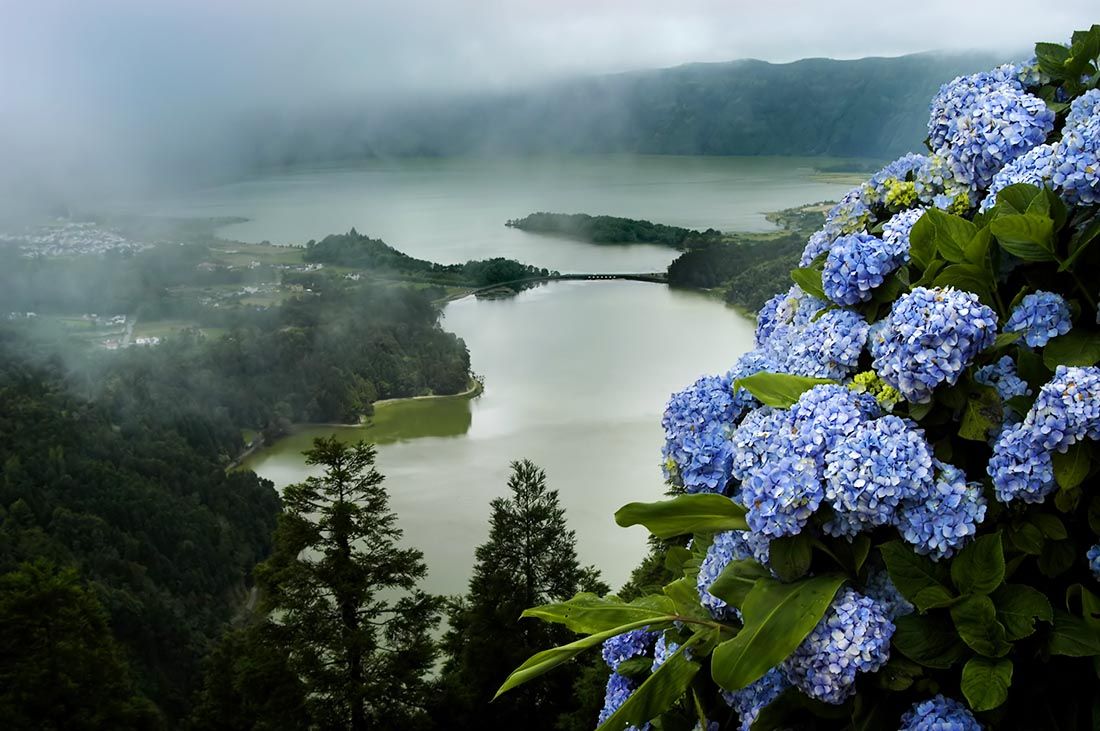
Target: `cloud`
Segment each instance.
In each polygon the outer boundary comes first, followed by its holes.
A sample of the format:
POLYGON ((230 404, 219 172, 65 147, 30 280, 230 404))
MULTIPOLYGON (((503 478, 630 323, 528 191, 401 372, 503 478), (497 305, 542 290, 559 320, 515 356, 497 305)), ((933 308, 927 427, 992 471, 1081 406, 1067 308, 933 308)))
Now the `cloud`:
POLYGON ((166 168, 178 173, 217 156, 233 157, 231 132, 243 117, 257 113, 297 115, 306 110, 405 95, 508 89, 564 77, 748 57, 779 61, 818 56, 845 58, 901 54, 932 49, 1018 51, 1038 39, 1058 40, 1095 19, 1094 0, 1067 0, 1037 12, 1034 2, 929 0, 919 3, 711 0, 674 3, 663 0, 314 0, 309 3, 271 0, 37 0, 5 3, 0 16, 0 165, 46 181, 97 179, 95 188, 161 179, 166 168))

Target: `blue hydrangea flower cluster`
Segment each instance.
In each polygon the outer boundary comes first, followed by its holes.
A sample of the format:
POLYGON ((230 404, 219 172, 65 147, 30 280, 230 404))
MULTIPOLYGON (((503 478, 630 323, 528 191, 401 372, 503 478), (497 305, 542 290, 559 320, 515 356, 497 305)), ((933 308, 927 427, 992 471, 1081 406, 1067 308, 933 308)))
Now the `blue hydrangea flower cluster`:
POLYGON ((834 237, 829 234, 825 229, 821 229, 810 236, 800 258, 799 267, 807 267, 822 254, 828 252, 832 244, 834 237))
POLYGON ((700 567, 696 582, 701 604, 717 619, 724 619, 732 615, 737 616, 734 608, 729 607, 725 601, 711 594, 708 590, 710 586, 719 576, 731 561, 754 558, 765 565, 767 561, 767 541, 746 531, 727 531, 716 534, 700 567))
POLYGON ((931 556, 935 560, 949 557, 964 546, 976 533, 977 527, 985 517, 987 504, 978 483, 968 483, 965 474, 954 466, 935 460, 937 475, 934 485, 927 495, 905 500, 897 515, 896 524, 904 539, 913 546, 918 553, 931 556))
POLYGON ((1004 332, 1021 332, 1027 345, 1031 347, 1042 347, 1053 338, 1068 333, 1071 328, 1071 313, 1065 300, 1058 294, 1040 290, 1024 297, 1011 313, 1008 321, 1004 327, 1004 332))
POLYGON ((860 187, 861 199, 866 206, 873 207, 887 205, 890 194, 898 183, 911 182, 917 172, 927 164, 927 157, 919 154, 909 153, 890 163, 874 174, 860 187))
POLYGON ((863 530, 890 523, 902 500, 919 501, 925 499, 932 487, 932 455, 922 432, 897 416, 888 415, 861 425, 825 456, 825 497, 836 513, 835 518, 823 527, 834 536, 853 536, 863 530))
POLYGON ((799 534, 824 497, 823 470, 826 453, 870 419, 880 415, 880 407, 870 394, 855 392, 840 385, 826 384, 807 390, 788 411, 765 407, 749 413, 731 438, 734 448, 733 473, 742 483, 738 499, 746 508, 751 535, 769 540, 781 536, 799 534))
POLYGON ((862 187, 856 187, 845 194, 837 204, 826 213, 825 229, 833 239, 839 235, 857 232, 866 228, 871 216, 871 211, 862 199, 862 187))
POLYGON ((934 388, 943 383, 954 384, 979 353, 993 344, 997 327, 996 314, 988 307, 981 304, 975 294, 950 288, 917 288, 897 299, 884 325, 871 336, 870 343, 874 369, 883 380, 898 390, 907 401, 918 403, 930 401, 934 388))
POLYGON ((1029 396, 1032 392, 1027 383, 1017 375, 1015 363, 1011 357, 1006 355, 995 363, 984 366, 975 373, 975 380, 979 383, 996 388, 1001 399, 1005 401, 1018 396, 1029 396))
POLYGON ((743 481, 754 471, 760 468, 770 459, 775 457, 784 444, 783 430, 787 427, 788 413, 765 406, 749 412, 732 435, 733 455, 731 471, 736 479, 743 481))
POLYGON ((870 300, 873 289, 881 285, 887 276, 905 262, 881 239, 862 232, 842 236, 834 241, 824 264, 822 282, 824 293, 834 302, 841 305, 853 305, 870 300))
POLYGON ((1024 87, 1017 77, 1019 70, 1013 65, 1004 65, 991 71, 958 77, 943 85, 930 103, 930 117, 928 125, 928 143, 931 150, 938 150, 947 142, 957 118, 969 111, 983 97, 995 90, 1002 89, 1014 90, 1022 92, 1024 87))
POLYGON ((762 709, 768 706, 785 690, 792 685, 781 668, 776 667, 771 669, 763 676, 746 687, 736 691, 723 691, 722 696, 725 701, 738 715, 740 722, 738 731, 749 731, 762 709))
POLYGON ((1100 105, 1100 96, 1095 89, 1072 101, 1058 149, 1051 180, 1056 188, 1060 189, 1064 199, 1071 203, 1091 205, 1100 201, 1100 105))
POLYGON ((729 438, 737 419, 745 408, 734 396, 731 378, 727 376, 705 376, 686 389, 673 395, 668 403, 662 421, 666 439, 663 451, 665 475, 667 479, 678 479, 687 492, 722 492, 729 478, 732 447, 729 438))
MULTIPOLYGON (((612 673, 607 682, 605 693, 605 701, 598 718, 598 725, 602 725, 616 711, 623 705, 636 688, 636 682, 617 673, 612 673)), ((640 727, 629 726, 627 731, 647 731, 652 727, 648 722, 640 727)))
POLYGON ((876 400, 870 394, 857 392, 840 385, 826 384, 814 387, 804 392, 788 412, 786 426, 783 432, 787 442, 783 447, 784 452, 813 460, 819 469, 824 468, 826 454, 868 420, 881 416, 881 410, 876 400))
POLYGON ((740 501, 747 509, 746 521, 753 532, 772 538, 799 534, 819 505, 823 496, 823 489, 815 461, 805 458, 781 457, 764 465, 750 474, 747 480, 743 482, 740 494, 740 501))
POLYGON ((1052 183, 1059 146, 1052 144, 1042 144, 1033 148, 1025 154, 1006 165, 994 175, 988 190, 979 207, 982 212, 989 210, 996 204, 997 195, 1005 188, 1011 185, 1023 183, 1041 187, 1052 183))
POLYGON ((1092 89, 1073 100, 1065 121, 1065 128, 1084 129, 1096 123, 1097 118, 1100 113, 1100 89, 1092 89))
POLYGON ((825 307, 825 303, 803 292, 798 286, 794 285, 787 292, 774 295, 759 311, 755 333, 755 345, 766 361, 771 362, 772 351, 777 351, 779 346, 771 347, 775 343, 788 343, 792 331, 799 332, 812 321, 814 315, 825 307))
POLYGON ((958 701, 939 694, 930 699, 915 704, 902 717, 900 731, 982 731, 983 727, 976 719, 965 705, 958 701))
POLYGON ((602 656, 606 664, 613 670, 618 670, 621 663, 632 658, 648 655, 653 647, 657 633, 651 632, 644 629, 638 629, 615 636, 605 640, 602 646, 602 656))
POLYGON ((1043 448, 1034 437, 1030 428, 1024 422, 1004 429, 994 443, 992 456, 986 470, 993 481, 997 500, 1006 503, 1017 499, 1027 503, 1041 503, 1056 488, 1050 451, 1043 448))
MULTIPOLYGON (((786 357, 779 369, 801 375, 841 380, 849 376, 856 368, 867 340, 869 326, 859 313, 848 309, 830 309, 807 324, 799 331, 792 329, 786 331, 786 357)), ((772 364, 778 357, 779 340, 769 344, 772 364)))
POLYGON ((863 590, 865 595, 874 600, 882 609, 886 615, 891 621, 914 612, 915 608, 897 589, 885 568, 873 567, 869 572, 863 590))
POLYGON ((803 642, 784 662, 782 666, 790 682, 811 698, 832 704, 841 704, 853 693, 857 675, 861 672, 876 672, 888 661, 890 653, 890 641, 895 629, 882 606, 870 598, 850 589, 844 589, 835 599, 820 621, 803 642))
POLYGON ((1086 555, 1090 569, 1096 578, 1100 579, 1100 544, 1094 544, 1088 551, 1086 555))
MULTIPOLYGON (((655 671, 669 659, 680 647, 678 643, 667 640, 664 633, 660 633, 653 647, 653 659, 651 667, 651 672, 655 671)), ((684 653, 689 659, 691 654, 690 649, 685 649, 684 653)))
POLYGON ((834 309, 821 312, 826 306, 824 302, 806 294, 796 284, 785 294, 777 295, 767 302, 759 313, 755 337, 756 349, 749 357, 763 370, 839 380, 851 374, 865 345, 869 327, 864 319, 855 311, 844 309, 834 309))
POLYGON ((1086 438, 1094 440, 1100 438, 1100 368, 1058 366, 1053 379, 1042 387, 1033 405, 1021 423, 1004 430, 994 443, 993 452, 987 471, 992 479, 997 499, 1005 503, 1018 499, 1028 503, 1041 503, 1055 488, 1051 456, 1054 451, 1064 452, 1075 443, 1086 438))
POLYGON ((1033 56, 1028 60, 1024 62, 1016 64, 1017 70, 1016 78, 1025 88, 1032 89, 1045 85, 1051 81, 1050 77, 1041 70, 1037 58, 1033 56))
POLYGON ((1044 142, 1054 127, 1055 115, 1038 97, 1007 87, 1001 87, 978 97, 970 108, 951 122, 945 146, 938 151, 948 162, 954 180, 976 190, 988 188, 995 174, 1006 165, 1044 142))
POLYGON ((910 233, 916 222, 923 216, 927 209, 919 206, 899 212, 886 221, 883 225, 882 239, 885 243, 891 256, 899 261, 899 265, 908 262, 910 257, 910 233))

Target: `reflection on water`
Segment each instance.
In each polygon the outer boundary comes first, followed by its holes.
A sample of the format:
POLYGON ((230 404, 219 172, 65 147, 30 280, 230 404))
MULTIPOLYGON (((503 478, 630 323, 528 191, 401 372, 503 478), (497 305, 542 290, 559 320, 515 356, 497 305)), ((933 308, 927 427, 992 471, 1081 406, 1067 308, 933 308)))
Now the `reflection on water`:
POLYGON ((379 442, 378 469, 383 473, 408 544, 423 549, 430 572, 426 588, 439 594, 464 592, 476 546, 486 540, 490 500, 505 493, 510 461, 527 457, 547 470, 550 487, 559 491, 584 564, 597 564, 612 585, 620 585, 645 552, 645 532, 642 528, 622 529, 613 524, 613 512, 627 501, 660 499, 665 489, 659 467, 662 438, 660 419, 667 396, 703 374, 724 371, 752 344, 752 323, 712 298, 644 282, 557 282, 505 300, 464 299, 447 305, 444 326, 464 339, 470 348, 474 370, 485 377, 485 392, 475 399, 425 400, 381 405, 369 428, 314 427, 278 443, 249 462, 259 474, 283 486, 314 474, 300 456, 314 436, 331 433, 347 439, 363 438, 379 442))
POLYGON ((471 424, 470 396, 456 396, 440 398, 402 400, 376 404, 375 413, 360 426, 302 425, 268 449, 260 451, 244 461, 242 467, 253 470, 282 486, 300 479, 302 464, 301 454, 310 448, 315 438, 332 435, 349 442, 364 441, 380 445, 431 437, 439 438, 456 437, 466 434, 471 424))

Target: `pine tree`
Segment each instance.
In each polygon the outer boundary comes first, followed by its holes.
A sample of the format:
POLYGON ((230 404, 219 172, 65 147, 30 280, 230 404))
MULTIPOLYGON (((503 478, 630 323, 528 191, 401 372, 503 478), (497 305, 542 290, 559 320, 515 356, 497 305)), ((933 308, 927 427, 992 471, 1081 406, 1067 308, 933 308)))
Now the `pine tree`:
POLYGON ((267 619, 242 628, 229 630, 220 639, 205 661, 204 684, 192 711, 191 727, 208 731, 291 731, 309 727, 303 682, 291 668, 290 655, 283 636, 286 631, 284 627, 267 619))
POLYGON ((75 568, 59 569, 41 559, 0 576, 0 698, 0 723, 7 729, 157 729, 163 722, 152 703, 135 692, 127 663, 107 624, 107 615, 93 591, 82 583, 75 568))
POLYGON ((420 550, 398 547, 403 532, 396 526, 397 516, 390 512, 382 475, 374 468, 375 448, 362 442, 350 446, 330 437, 315 439, 313 448, 306 452, 307 464, 323 466, 323 474, 285 489, 284 512, 276 529, 274 555, 257 569, 257 577, 266 595, 265 604, 285 633, 292 668, 305 683, 308 710, 314 726, 337 729, 415 729, 427 721, 424 711, 430 686, 425 677, 435 661, 436 647, 431 635, 439 620, 441 601, 416 588, 427 572, 420 550))
POLYGON ((546 487, 546 473, 528 460, 513 462, 509 484, 510 496, 491 501, 491 525, 488 541, 476 549, 476 561, 466 597, 452 602, 448 613, 450 628, 443 642, 449 659, 444 666, 437 722, 453 729, 553 729, 558 717, 577 710, 572 688, 580 666, 562 669, 489 703, 498 687, 514 668, 541 648, 569 641, 563 628, 519 618, 525 608, 572 597, 578 591, 608 592, 594 568, 581 568, 575 549, 575 534, 567 526, 557 492, 546 487))

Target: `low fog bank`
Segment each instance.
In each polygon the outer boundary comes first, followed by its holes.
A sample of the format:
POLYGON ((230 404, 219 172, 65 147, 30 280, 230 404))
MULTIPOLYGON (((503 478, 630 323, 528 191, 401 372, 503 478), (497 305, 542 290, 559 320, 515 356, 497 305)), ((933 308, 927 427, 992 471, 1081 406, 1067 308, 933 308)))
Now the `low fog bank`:
POLYGON ((749 60, 572 79, 519 90, 474 93, 390 94, 367 100, 318 101, 305 106, 293 100, 246 111, 235 105, 190 114, 180 109, 140 128, 89 124, 74 136, 48 127, 11 132, 4 138, 16 142, 0 154, 0 215, 29 212, 65 215, 72 210, 159 196, 176 189, 208 185, 277 167, 386 157, 614 153, 693 155, 782 155, 886 158, 921 148, 928 100, 945 78, 990 67, 1011 57, 974 53, 937 53, 850 61, 811 59, 782 65, 749 60))
POLYGON ((265 166, 395 155, 521 154, 531 152, 644 152, 678 154, 892 154, 919 144, 922 105, 943 79, 1015 57, 1036 37, 1058 40, 1095 19, 1090 0, 1069 0, 1036 16, 1031 5, 1003 0, 990 8, 942 0, 870 14, 855 0, 841 0, 826 7, 806 0, 761 6, 702 0, 672 6, 655 0, 544 3, 532 0, 362 2, 327 0, 301 5, 242 0, 232 3, 120 0, 44 0, 32 3, 7 3, 0 15, 0 215, 37 209, 55 212, 240 177, 265 166), (861 61, 791 61, 801 58, 856 59, 872 55, 886 57, 861 61), (778 66, 752 62, 718 63, 737 58, 761 58, 778 66), (938 55, 904 56, 930 48, 943 49, 938 55))

